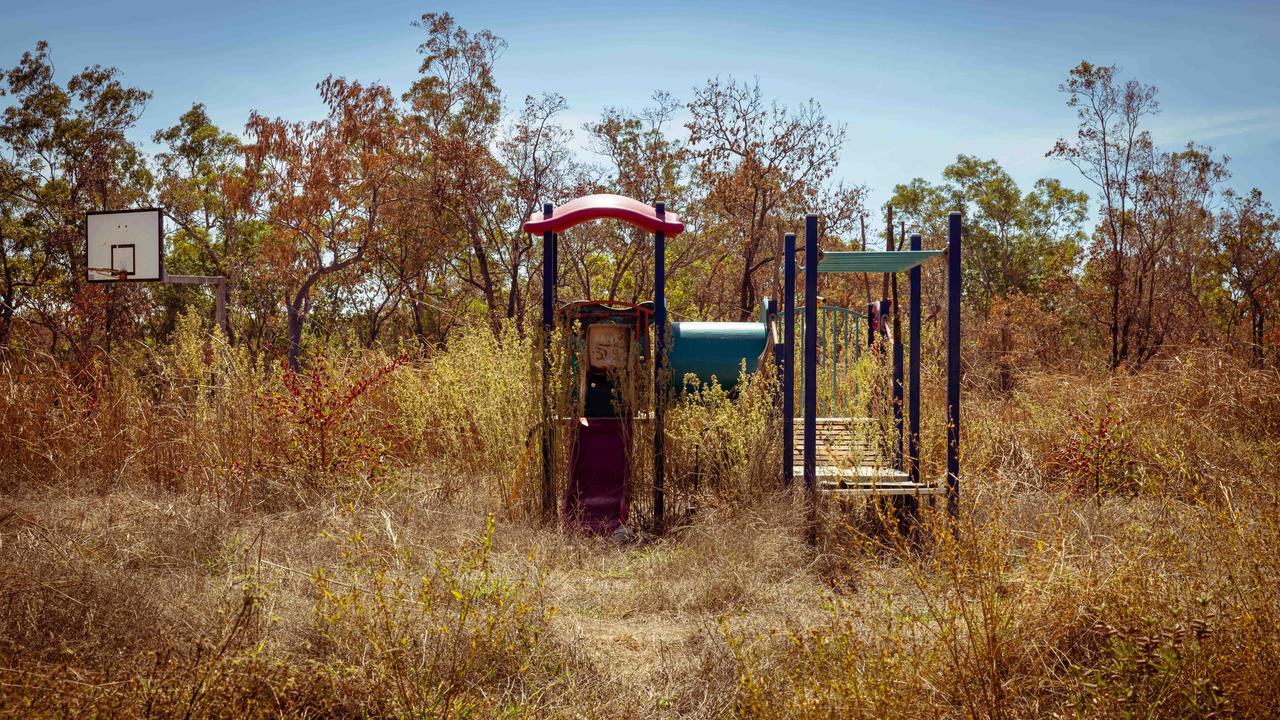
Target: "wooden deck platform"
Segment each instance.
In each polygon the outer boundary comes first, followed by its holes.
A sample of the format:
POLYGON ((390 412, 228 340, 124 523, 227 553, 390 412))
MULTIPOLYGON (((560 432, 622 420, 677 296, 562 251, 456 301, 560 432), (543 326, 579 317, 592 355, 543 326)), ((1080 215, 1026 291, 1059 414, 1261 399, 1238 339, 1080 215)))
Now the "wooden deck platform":
MULTIPOLYGON (((818 493, 839 497, 869 497, 902 495, 925 496, 941 493, 942 489, 934 483, 913 483, 906 471, 894 469, 881 450, 882 433, 879 424, 870 418, 827 417, 816 419, 816 464, 815 471, 818 493)), ((793 476, 801 480, 804 475, 803 418, 796 418, 794 424, 793 476)))

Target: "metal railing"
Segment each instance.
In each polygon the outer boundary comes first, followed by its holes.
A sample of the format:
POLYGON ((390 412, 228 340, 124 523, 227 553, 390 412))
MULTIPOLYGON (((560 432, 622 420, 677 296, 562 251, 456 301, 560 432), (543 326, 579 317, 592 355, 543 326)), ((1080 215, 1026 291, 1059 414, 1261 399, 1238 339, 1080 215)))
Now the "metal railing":
MULTIPOLYGON (((818 358, 818 414, 822 417, 851 417, 862 414, 861 391, 855 375, 857 365, 862 356, 864 314, 849 308, 832 305, 819 305, 817 314, 818 358)), ((795 308, 797 357, 803 357, 804 329, 804 306, 795 308)), ((803 394, 803 376, 798 373, 796 387, 799 396, 803 394)))

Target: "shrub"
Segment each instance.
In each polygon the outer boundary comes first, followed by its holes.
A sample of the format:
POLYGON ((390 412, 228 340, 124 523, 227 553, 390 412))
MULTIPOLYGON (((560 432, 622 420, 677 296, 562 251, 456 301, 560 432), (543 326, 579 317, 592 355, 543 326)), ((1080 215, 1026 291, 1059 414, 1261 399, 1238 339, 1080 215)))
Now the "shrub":
POLYGON ((1112 401, 1106 400, 1097 408, 1085 407, 1071 415, 1075 432, 1070 433, 1056 449, 1056 463, 1062 467, 1068 486, 1075 492, 1092 494, 1099 503, 1104 494, 1134 494, 1136 487, 1130 443, 1130 432, 1128 418, 1120 412, 1112 401))
POLYGON ((530 339, 519 334, 515 326, 509 323, 499 338, 486 328, 462 329, 446 348, 433 353, 428 360, 390 377, 384 392, 392 418, 389 436, 394 450, 408 462, 431 463, 442 471, 442 496, 449 497, 470 484, 498 483, 500 493, 510 504, 524 501, 524 491, 514 485, 524 482, 524 474, 516 471, 524 465, 536 444, 533 430, 539 419, 537 388, 533 380, 534 355, 530 339))
POLYGON ((313 489, 371 489, 384 479, 387 471, 386 449, 379 436, 385 425, 378 414, 358 405, 361 398, 401 366, 404 359, 398 358, 346 379, 351 367, 339 368, 322 356, 314 360, 305 372, 295 373, 282 364, 278 383, 264 386, 257 401, 264 414, 264 426, 256 459, 249 463, 231 462, 232 472, 267 476, 280 481, 313 489))
POLYGON ((748 374, 742 373, 733 393, 726 392, 718 383, 696 386, 674 399, 666 411, 668 491, 672 498, 670 506, 676 509, 717 502, 755 503, 768 494, 777 492, 780 476, 780 445, 777 441, 780 426, 773 414, 778 383, 770 374, 748 374))

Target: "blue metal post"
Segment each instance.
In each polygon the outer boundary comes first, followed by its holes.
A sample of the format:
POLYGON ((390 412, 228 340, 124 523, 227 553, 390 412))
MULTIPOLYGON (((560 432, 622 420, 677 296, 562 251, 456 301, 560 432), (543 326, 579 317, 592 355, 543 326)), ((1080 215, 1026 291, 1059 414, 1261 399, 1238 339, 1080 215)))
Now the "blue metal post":
MULTIPOLYGON (((893 468, 899 470, 903 469, 903 376, 904 364, 903 349, 900 333, 900 310, 898 292, 898 280, 896 272, 891 278, 892 288, 891 308, 892 312, 892 327, 888 335, 892 344, 892 374, 891 387, 894 435, 893 442, 893 468)), ((887 237, 887 250, 894 251, 895 247, 892 219, 892 207, 890 207, 887 237)))
MULTIPOLYGON (((542 470, 541 509, 544 519, 549 520, 554 514, 556 507, 552 474, 554 436, 552 418, 554 410, 550 387, 550 357, 554 323, 555 288, 557 278, 556 235, 551 231, 545 231, 543 237, 542 309, 543 344, 542 349, 542 373, 543 419, 541 436, 542 452, 542 470)), ((543 206, 544 220, 552 218, 554 205, 546 202, 543 206)))
POLYGON ((804 358, 804 446, 803 450, 805 491, 812 511, 817 508, 813 503, 816 487, 816 418, 817 398, 818 304, 818 275, 819 255, 817 225, 818 218, 817 214, 807 214, 805 220, 805 277, 804 358))
POLYGON ((794 233, 787 233, 784 237, 784 286, 783 290, 784 328, 784 346, 782 384, 783 406, 783 477, 784 487, 790 487, 793 479, 794 465, 794 385, 795 375, 794 370, 795 354, 794 350, 795 334, 795 291, 796 269, 795 249, 796 237, 794 233))
POLYGON ((947 324, 947 509, 952 516, 958 515, 960 459, 959 449, 961 425, 960 402, 961 298, 961 257, 962 219, 960 211, 952 211, 948 218, 948 264, 947 287, 948 291, 947 324))
MULTIPOLYGON (((908 340, 909 344, 908 371, 908 450, 907 454, 911 482, 919 484, 920 479, 920 455, 919 451, 920 431, 920 406, 921 398, 920 361, 921 307, 922 306, 921 285, 922 271, 918 264, 909 271, 909 297, 908 340)), ((910 249, 915 252, 923 248, 920 234, 912 234, 910 238, 910 249)))
MULTIPOLYGON (((665 264, 665 233, 657 230, 654 235, 655 242, 654 251, 655 270, 654 275, 654 318, 655 326, 654 330, 655 346, 653 356, 654 378, 654 488, 653 507, 655 532, 662 532, 664 524, 664 407, 665 384, 663 380, 663 366, 665 361, 667 312, 665 296, 666 271, 665 264)), ((655 213, 661 218, 665 213, 665 203, 659 202, 654 205, 655 213)))

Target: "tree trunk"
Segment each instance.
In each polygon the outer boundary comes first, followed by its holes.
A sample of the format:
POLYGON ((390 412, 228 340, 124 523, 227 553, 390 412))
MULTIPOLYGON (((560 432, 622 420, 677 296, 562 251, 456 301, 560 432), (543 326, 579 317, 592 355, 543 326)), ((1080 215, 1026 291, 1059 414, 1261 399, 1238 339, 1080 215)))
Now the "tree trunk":
POLYGON ((293 372, 300 371, 299 357, 304 318, 304 312, 302 306, 303 298, 300 292, 293 301, 287 302, 287 318, 289 342, 287 357, 288 367, 293 372))
POLYGON ((0 298, 0 350, 7 348, 10 341, 14 311, 13 305, 15 301, 12 295, 7 294, 0 298))
MULTIPOLYGON (((740 279, 738 322, 750 321, 752 317, 752 307, 755 301, 754 290, 752 280, 754 257, 755 253, 750 253, 744 258, 743 273, 740 279)), ((810 262, 806 258, 806 263, 810 262)))
POLYGON ((0 264, 3 268, 4 291, 0 298, 0 350, 7 348, 11 335, 12 321, 15 311, 17 288, 5 248, 5 238, 0 235, 0 264))
POLYGON ((487 312, 493 334, 497 338, 501 336, 501 326, 498 317, 499 310, 494 283, 486 252, 481 242, 476 238, 471 245, 476 259, 481 277, 482 290, 485 297, 487 312))
POLYGON ((300 368, 299 358, 301 347, 301 340, 310 292, 313 286, 325 272, 320 271, 314 273, 304 281, 292 298, 286 297, 288 331, 289 335, 288 360, 288 367, 294 372, 298 372, 300 368))
POLYGON ((1251 330, 1252 340, 1251 367, 1262 368, 1264 359, 1263 347, 1264 333, 1264 312, 1261 304, 1256 297, 1251 297, 1251 330))
MULTIPOLYGON (((1119 309, 1122 272, 1120 263, 1117 258, 1110 282, 1111 286, 1110 331, 1111 348, 1109 369, 1114 372, 1120 364, 1120 345, 1119 332, 1120 328, 1119 309)), ((1113 248, 1113 251, 1119 259, 1119 252, 1113 248)))
POLYGON ((416 297, 412 297, 410 303, 414 334, 419 343, 424 350, 428 347, 425 330, 424 314, 422 301, 416 297))

